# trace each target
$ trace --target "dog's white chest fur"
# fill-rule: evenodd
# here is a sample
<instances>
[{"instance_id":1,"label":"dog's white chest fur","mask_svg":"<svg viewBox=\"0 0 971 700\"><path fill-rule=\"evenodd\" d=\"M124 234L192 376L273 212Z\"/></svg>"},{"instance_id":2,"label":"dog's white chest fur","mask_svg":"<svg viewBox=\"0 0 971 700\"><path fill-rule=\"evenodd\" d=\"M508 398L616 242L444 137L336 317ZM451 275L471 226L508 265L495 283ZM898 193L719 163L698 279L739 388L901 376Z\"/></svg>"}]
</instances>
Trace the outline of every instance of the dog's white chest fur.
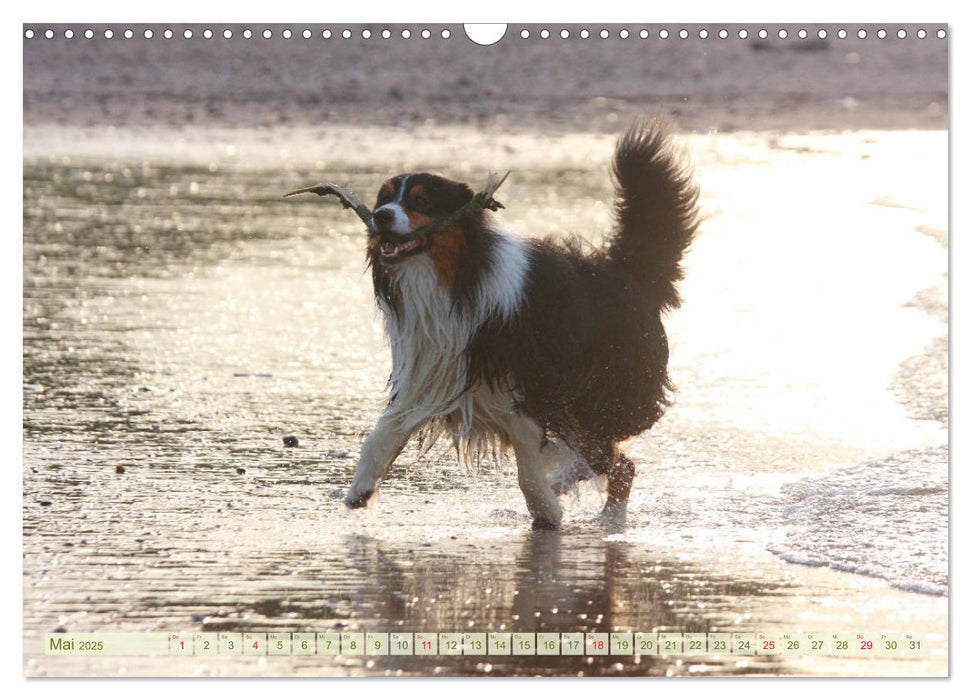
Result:
<instances>
[{"instance_id":1,"label":"dog's white chest fur","mask_svg":"<svg viewBox=\"0 0 971 700\"><path fill-rule=\"evenodd\" d=\"M468 359L465 351L478 328L489 319L510 320L520 310L529 262L529 251L525 242L508 234L497 233L496 245L491 248L492 261L484 261L486 271L479 283L471 304L463 308L454 304L450 293L440 285L431 259L425 253L401 261L396 271L395 281L400 307L395 314L383 301L379 302L392 352L392 375L393 396L388 412L395 417L402 431L412 431L434 418L449 418L449 427L456 436L472 432L483 422L495 424L488 415L496 410L511 411L511 397L500 397L468 387Z\"/></svg>"}]
</instances>

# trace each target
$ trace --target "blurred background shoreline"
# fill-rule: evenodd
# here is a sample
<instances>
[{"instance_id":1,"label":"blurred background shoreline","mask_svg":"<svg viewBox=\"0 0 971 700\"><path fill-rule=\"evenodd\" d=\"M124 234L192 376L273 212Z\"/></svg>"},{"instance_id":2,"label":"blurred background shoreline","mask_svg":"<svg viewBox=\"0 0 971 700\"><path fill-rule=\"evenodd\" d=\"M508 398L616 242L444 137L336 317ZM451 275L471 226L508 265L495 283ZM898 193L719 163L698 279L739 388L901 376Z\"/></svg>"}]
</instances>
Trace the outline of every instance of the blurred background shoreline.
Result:
<instances>
[{"instance_id":1,"label":"blurred background shoreline","mask_svg":"<svg viewBox=\"0 0 971 700\"><path fill-rule=\"evenodd\" d=\"M591 37L578 38L579 25L510 25L499 44L482 48L466 37L461 25L449 25L450 39L437 38L444 25L432 25L433 39L420 38L421 25L353 25L354 37L342 39L343 25L294 25L292 39L282 39L283 25L270 26L274 38L241 38L242 25L211 25L214 37L182 36L187 27L172 24L173 38L163 39L161 25L134 26L137 33L151 26L155 38L122 38L126 25L87 25L74 27L75 39L60 36L27 40L24 49L24 130L41 125L142 129L151 125L182 131L205 126L274 128L339 124L404 128L465 125L492 135L522 131L616 133L630 118L645 113L666 113L682 130L696 133L771 130L946 129L948 109L948 43L934 35L942 25L861 25L868 38L836 36L841 25L705 25L709 38L659 38L660 25L629 25L629 38L619 37L620 25L590 25ZM95 40L79 36L86 27L95 32ZM739 27L747 28L748 39L737 38ZM392 40L379 36L386 28L394 32ZM369 40L358 37L364 28L373 33ZM884 40L876 37L880 28L891 32ZM919 27L929 32L925 39L915 37ZM107 28L116 34L110 41L102 38ZM809 35L802 40L795 33L803 27ZM563 30L572 32L569 41L558 37ZM724 40L716 35L723 27L730 35ZM781 26L789 32L786 39L777 37ZM539 38L542 29L550 30L550 39ZM703 25L688 25L694 33ZM902 28L906 39L894 36Z\"/></svg>"}]
</instances>

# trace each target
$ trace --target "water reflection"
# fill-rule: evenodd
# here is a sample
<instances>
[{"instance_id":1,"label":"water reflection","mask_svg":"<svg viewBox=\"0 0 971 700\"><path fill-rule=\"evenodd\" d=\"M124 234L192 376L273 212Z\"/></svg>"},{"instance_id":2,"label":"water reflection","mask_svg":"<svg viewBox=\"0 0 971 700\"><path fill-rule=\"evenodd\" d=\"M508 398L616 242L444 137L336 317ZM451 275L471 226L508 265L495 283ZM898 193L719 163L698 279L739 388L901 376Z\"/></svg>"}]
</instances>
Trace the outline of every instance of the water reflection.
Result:
<instances>
[{"instance_id":1,"label":"water reflection","mask_svg":"<svg viewBox=\"0 0 971 700\"><path fill-rule=\"evenodd\" d=\"M470 542L455 542L435 550L407 549L362 534L349 535L342 539L339 555L313 552L289 552L264 568L268 573L283 565L300 571L302 585L270 590L244 607L206 617L201 626L208 631L320 631L331 629L367 632L498 632L718 631L735 615L736 600L784 594L788 586L756 579L736 579L667 559L653 559L643 548L588 532L529 532L489 544L486 550ZM428 673L435 666L440 674L480 673L486 660L494 673L541 674L613 673L661 674L684 669L675 658L646 656L607 657L440 657L431 659L418 657L369 657L369 669ZM775 672L782 668L778 659L751 658L740 668L735 658L706 656L690 659L720 672ZM355 656L316 659L315 665L331 663L354 668L363 662Z\"/></svg>"}]
</instances>

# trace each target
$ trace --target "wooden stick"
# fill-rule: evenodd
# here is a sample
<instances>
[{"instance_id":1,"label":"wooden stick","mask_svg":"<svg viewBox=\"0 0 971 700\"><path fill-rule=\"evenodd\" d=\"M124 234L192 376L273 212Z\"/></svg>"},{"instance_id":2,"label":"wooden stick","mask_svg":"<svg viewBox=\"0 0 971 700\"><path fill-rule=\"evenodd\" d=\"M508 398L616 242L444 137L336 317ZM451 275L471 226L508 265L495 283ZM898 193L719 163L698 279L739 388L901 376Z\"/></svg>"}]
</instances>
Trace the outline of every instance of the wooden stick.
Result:
<instances>
[{"instance_id":1,"label":"wooden stick","mask_svg":"<svg viewBox=\"0 0 971 700\"><path fill-rule=\"evenodd\" d=\"M466 204L454 212L439 218L400 237L407 239L422 237L448 229L462 218L475 211L482 209L489 209L494 211L500 206L493 200L493 196L511 172L508 172L500 178L496 172L490 172L482 189Z\"/></svg>"},{"instance_id":2,"label":"wooden stick","mask_svg":"<svg viewBox=\"0 0 971 700\"><path fill-rule=\"evenodd\" d=\"M331 195L338 197L344 208L351 208L365 224L371 234L378 232L370 210L354 193L347 189L331 183L322 183L314 186L300 189L284 195L285 199L299 194L312 193L322 196Z\"/></svg>"},{"instance_id":3,"label":"wooden stick","mask_svg":"<svg viewBox=\"0 0 971 700\"><path fill-rule=\"evenodd\" d=\"M399 235L398 238L409 239L423 237L445 230L470 213L483 209L495 210L502 206L493 199L494 194L505 181L511 171L507 171L501 178L496 172L490 172L482 189L466 204L454 212L439 218L407 234ZM347 189L331 183L322 183L314 186L300 189L284 195L285 198L307 193L313 193L320 196L331 195L338 197L344 208L351 208L365 224L370 234L378 233L371 211L354 193Z\"/></svg>"}]
</instances>

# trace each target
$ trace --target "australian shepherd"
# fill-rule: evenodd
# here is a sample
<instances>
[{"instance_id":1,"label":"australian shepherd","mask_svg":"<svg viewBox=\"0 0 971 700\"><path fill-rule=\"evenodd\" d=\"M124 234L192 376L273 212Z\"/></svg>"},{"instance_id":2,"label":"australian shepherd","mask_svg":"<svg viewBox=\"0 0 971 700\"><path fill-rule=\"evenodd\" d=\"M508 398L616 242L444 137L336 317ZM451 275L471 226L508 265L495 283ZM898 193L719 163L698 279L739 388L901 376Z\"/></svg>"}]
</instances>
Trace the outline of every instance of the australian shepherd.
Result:
<instances>
[{"instance_id":1,"label":"australian shepherd","mask_svg":"<svg viewBox=\"0 0 971 700\"><path fill-rule=\"evenodd\" d=\"M525 239L502 230L487 210L476 210L445 230L417 238L406 234L460 209L475 195L468 185L428 173L406 173L387 180L379 190L367 252L377 303L382 313L393 356L387 408L365 443L345 503L352 508L364 507L409 439L420 432L427 438L452 437L461 460L487 444L513 448L519 483L535 528L557 528L561 521L560 484L552 483L550 465L578 465L606 478L606 500L602 516L609 523L623 524L635 469L617 444L654 426L669 403L668 346L661 314L681 304L676 284L682 277L681 259L697 228L697 190L687 169L663 128L653 121L633 125L618 141L613 162L615 228L601 249L585 253L579 243Z\"/></svg>"}]
</instances>

